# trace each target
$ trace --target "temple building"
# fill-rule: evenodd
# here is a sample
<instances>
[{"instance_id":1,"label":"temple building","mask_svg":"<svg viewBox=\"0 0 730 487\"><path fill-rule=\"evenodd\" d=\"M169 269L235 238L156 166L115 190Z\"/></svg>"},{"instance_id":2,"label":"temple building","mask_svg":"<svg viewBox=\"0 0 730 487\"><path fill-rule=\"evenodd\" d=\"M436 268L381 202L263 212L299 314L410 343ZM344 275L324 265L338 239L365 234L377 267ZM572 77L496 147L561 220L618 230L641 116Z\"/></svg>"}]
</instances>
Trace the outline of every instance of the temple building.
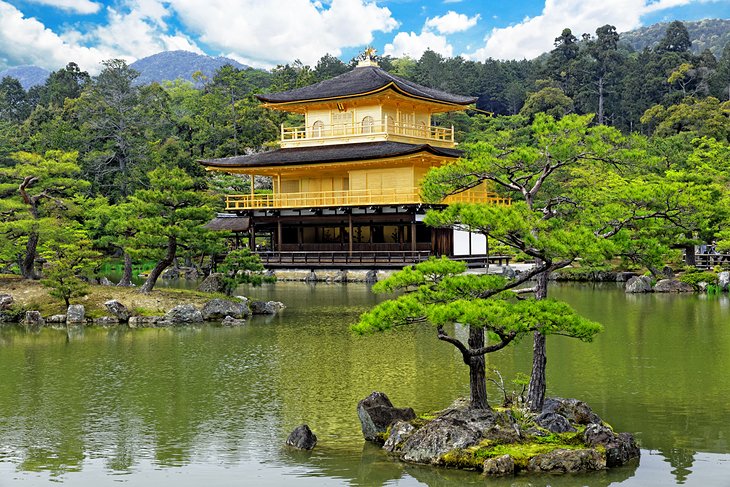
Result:
<instances>
[{"instance_id":1,"label":"temple building","mask_svg":"<svg viewBox=\"0 0 730 487\"><path fill-rule=\"evenodd\" d=\"M226 211L209 226L235 232L237 242L245 233L253 250L258 250L267 267L302 265L307 267L398 266L422 260L431 255L478 255L487 253L484 237L448 228L429 228L422 223L426 210L458 201L505 203L483 185L451 197L436 206L421 201L419 184L429 169L458 159L463 153L456 148L453 127L432 126L432 115L467 108L476 98L456 95L419 85L388 73L380 68L366 51L365 59L349 72L313 85L288 91L257 96L267 108L303 114L304 126L281 128L280 149L256 154L200 161L207 170L271 178L273 191L266 194L256 193L252 187L250 194L226 196Z\"/></svg>"}]
</instances>

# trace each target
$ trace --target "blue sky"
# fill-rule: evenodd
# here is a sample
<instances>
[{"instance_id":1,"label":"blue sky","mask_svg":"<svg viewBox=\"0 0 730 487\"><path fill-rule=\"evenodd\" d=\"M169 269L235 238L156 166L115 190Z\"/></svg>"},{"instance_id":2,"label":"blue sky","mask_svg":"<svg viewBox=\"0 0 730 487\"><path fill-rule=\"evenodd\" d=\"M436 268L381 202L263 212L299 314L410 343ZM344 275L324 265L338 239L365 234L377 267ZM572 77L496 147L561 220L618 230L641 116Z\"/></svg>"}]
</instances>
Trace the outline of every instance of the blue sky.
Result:
<instances>
[{"instance_id":1,"label":"blue sky","mask_svg":"<svg viewBox=\"0 0 730 487\"><path fill-rule=\"evenodd\" d=\"M165 50L183 49L205 54L227 56L249 65L268 68L297 59L312 65L325 53L333 54L347 61L371 44L381 54L418 58L427 47L445 56L460 56L475 60L532 58L552 48L553 40L565 26L579 35L606 24L615 25L620 32L661 21L712 18L730 18L730 0L330 0L116 0L112 1L80 0L0 0L0 68L29 64L56 70L73 60L92 73L98 71L100 60L122 58L131 61Z\"/></svg>"}]
</instances>

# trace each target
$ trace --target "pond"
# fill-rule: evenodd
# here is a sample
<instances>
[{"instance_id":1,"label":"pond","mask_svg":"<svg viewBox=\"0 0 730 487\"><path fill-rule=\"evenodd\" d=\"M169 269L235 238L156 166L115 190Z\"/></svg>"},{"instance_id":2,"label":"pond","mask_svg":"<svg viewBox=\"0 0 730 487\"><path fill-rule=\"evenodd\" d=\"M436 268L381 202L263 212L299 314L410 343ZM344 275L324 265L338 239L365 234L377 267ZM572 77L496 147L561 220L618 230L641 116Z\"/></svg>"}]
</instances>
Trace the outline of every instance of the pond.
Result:
<instances>
[{"instance_id":1,"label":"pond","mask_svg":"<svg viewBox=\"0 0 730 487\"><path fill-rule=\"evenodd\" d=\"M366 337L352 336L347 327L379 300L365 285L278 283L269 287L243 290L252 297L285 301L288 308L277 317L257 317L239 329L208 326L172 329L118 330L89 329L71 335L51 329L32 335L16 330L0 330L0 486L63 483L77 487L108 485L179 487L207 485L485 485L480 474L399 464L363 441L355 408L358 401L374 390L386 392L397 406L411 406L418 412L438 410L468 393L468 372L452 346L436 340L434 330L424 325ZM726 296L628 295L614 285L553 285L552 295L566 300L586 316L604 323L605 331L590 345L561 337L548 338L548 395L581 398L618 431L634 432L643 448L641 462L606 472L564 477L524 477L490 480L489 485L571 486L578 485L664 486L669 485L730 486L730 301ZM508 384L518 372L528 373L531 360L530 339L488 357L488 367L498 369ZM293 452L282 446L290 430L306 421L320 440L311 453ZM491 387L490 401L499 403L500 392ZM458 328L453 332L463 337L466 331Z\"/></svg>"}]
</instances>

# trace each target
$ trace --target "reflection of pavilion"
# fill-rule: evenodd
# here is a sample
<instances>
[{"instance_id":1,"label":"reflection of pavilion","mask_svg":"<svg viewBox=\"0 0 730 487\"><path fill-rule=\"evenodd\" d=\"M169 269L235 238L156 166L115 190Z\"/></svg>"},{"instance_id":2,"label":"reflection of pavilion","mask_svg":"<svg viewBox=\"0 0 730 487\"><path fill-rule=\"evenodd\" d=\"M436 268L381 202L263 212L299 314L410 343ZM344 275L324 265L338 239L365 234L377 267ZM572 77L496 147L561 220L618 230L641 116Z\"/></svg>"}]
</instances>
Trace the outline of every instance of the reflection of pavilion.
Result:
<instances>
[{"instance_id":1,"label":"reflection of pavilion","mask_svg":"<svg viewBox=\"0 0 730 487\"><path fill-rule=\"evenodd\" d=\"M255 241L266 241L263 259L269 266L299 264L339 267L381 262L396 266L425 259L430 255L485 255L487 246L484 237L446 228L428 228L422 222L428 206L420 197L420 183L429 169L455 160L463 154L455 148L453 127L432 126L432 114L465 109L475 98L454 95L419 85L387 73L368 57L350 72L314 85L285 92L258 96L268 108L303 114L304 126L281 128L280 149L252 155L201 161L205 169L272 178L273 191L269 194L250 193L225 197L227 213L209 224L214 229L236 228L237 235L246 234L253 250ZM442 204L456 202L509 203L482 185L447 199Z\"/></svg>"}]
</instances>

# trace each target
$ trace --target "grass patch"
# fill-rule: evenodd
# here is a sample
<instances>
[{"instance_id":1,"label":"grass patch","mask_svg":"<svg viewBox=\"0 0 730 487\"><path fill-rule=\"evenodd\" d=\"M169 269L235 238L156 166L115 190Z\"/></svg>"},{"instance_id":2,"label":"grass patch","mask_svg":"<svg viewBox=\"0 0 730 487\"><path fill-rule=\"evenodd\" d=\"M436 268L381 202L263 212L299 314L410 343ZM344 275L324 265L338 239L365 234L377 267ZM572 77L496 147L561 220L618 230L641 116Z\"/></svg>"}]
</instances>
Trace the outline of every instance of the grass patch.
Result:
<instances>
[{"instance_id":1,"label":"grass patch","mask_svg":"<svg viewBox=\"0 0 730 487\"><path fill-rule=\"evenodd\" d=\"M588 448L580 439L580 432L558 434L554 432L544 436L532 436L528 441L503 444L487 440L473 447L453 450L442 456L441 461L444 466L462 469L481 470L485 460L510 454L517 469L526 469L530 459L538 455L565 448L570 450Z\"/></svg>"}]
</instances>

